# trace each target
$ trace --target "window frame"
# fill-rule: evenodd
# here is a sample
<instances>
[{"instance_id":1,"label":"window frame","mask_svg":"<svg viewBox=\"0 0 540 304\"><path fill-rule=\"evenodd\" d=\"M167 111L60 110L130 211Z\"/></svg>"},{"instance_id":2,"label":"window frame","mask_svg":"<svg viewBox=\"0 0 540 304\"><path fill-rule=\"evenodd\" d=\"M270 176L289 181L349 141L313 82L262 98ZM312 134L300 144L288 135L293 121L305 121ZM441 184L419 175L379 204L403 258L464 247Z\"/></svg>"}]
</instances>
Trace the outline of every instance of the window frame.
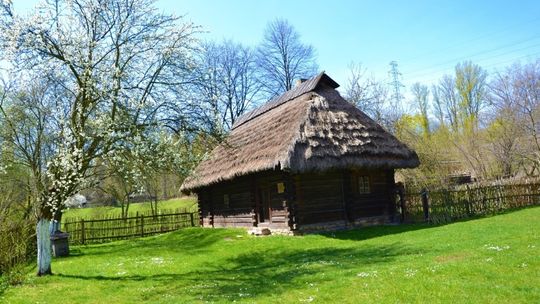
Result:
<instances>
[{"instance_id":1,"label":"window frame","mask_svg":"<svg viewBox=\"0 0 540 304\"><path fill-rule=\"evenodd\" d=\"M363 195L367 195L372 193L371 179L369 175L357 175L356 178L356 189L357 194Z\"/></svg>"},{"instance_id":2,"label":"window frame","mask_svg":"<svg viewBox=\"0 0 540 304\"><path fill-rule=\"evenodd\" d=\"M352 171L350 177L351 190L353 194L358 195L368 195L373 194L372 175L366 172ZM362 188L360 184L362 181Z\"/></svg>"}]
</instances>

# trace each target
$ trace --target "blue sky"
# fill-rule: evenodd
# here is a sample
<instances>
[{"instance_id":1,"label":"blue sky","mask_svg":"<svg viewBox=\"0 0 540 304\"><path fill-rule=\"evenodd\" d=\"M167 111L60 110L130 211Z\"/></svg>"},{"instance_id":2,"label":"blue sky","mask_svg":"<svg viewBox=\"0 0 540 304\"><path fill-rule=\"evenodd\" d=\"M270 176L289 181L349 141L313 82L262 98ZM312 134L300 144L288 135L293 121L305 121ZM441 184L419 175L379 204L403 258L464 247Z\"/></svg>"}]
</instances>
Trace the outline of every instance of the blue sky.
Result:
<instances>
[{"instance_id":1,"label":"blue sky","mask_svg":"<svg viewBox=\"0 0 540 304\"><path fill-rule=\"evenodd\" d=\"M207 33L200 35L205 39L232 39L245 44L254 46L261 40L266 23L278 17L288 19L301 35L303 42L311 44L317 49L319 67L344 86L347 78L347 66L352 61L359 62L378 78L387 79L390 61L397 61L407 89L414 81L429 83L436 81L445 73L452 73L454 67L459 61L470 60L481 65L489 71L500 69L518 60L523 62L540 57L540 1L381 1L369 1L269 0L263 1L231 0L227 1L209 0L160 0L156 2L160 9L182 15L202 27ZM15 8L23 10L33 5L36 1L15 0Z\"/></svg>"}]
</instances>

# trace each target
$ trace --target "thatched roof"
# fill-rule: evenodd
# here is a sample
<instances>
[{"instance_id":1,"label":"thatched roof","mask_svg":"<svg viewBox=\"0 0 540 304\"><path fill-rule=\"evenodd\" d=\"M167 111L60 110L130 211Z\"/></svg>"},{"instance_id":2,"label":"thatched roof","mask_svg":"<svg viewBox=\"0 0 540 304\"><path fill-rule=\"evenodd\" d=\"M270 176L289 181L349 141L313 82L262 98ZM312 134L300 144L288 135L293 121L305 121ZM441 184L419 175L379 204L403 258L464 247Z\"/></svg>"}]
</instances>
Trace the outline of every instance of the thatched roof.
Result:
<instances>
[{"instance_id":1,"label":"thatched roof","mask_svg":"<svg viewBox=\"0 0 540 304\"><path fill-rule=\"evenodd\" d=\"M344 100L336 90L339 85L324 73L322 73L239 118L224 142L215 148L206 160L202 161L190 176L186 179L181 187L182 191L189 191L236 177L266 170L277 169L297 173L348 168L412 168L420 165L416 153L398 140L356 107Z\"/></svg>"}]
</instances>

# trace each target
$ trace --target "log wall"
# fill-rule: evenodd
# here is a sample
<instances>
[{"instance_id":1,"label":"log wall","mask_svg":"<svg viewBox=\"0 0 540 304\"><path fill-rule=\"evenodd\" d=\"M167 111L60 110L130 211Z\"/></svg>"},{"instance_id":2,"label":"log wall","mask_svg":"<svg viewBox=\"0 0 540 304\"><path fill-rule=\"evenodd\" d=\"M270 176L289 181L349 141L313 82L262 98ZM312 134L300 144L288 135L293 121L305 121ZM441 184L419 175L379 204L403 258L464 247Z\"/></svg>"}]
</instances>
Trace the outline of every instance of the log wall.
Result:
<instances>
[{"instance_id":1,"label":"log wall","mask_svg":"<svg viewBox=\"0 0 540 304\"><path fill-rule=\"evenodd\" d=\"M344 226L348 222L354 223L363 218L382 217L391 220L395 213L394 194L394 170L350 170L344 171L305 174L301 174L294 177L296 187L298 226L334 222L338 226L341 221ZM370 192L366 194L359 193L358 180L359 176L369 176Z\"/></svg>"},{"instance_id":2,"label":"log wall","mask_svg":"<svg viewBox=\"0 0 540 304\"><path fill-rule=\"evenodd\" d=\"M246 227L267 226L273 228L280 228L285 229L289 227L289 220L288 205L290 201L292 188L290 183L287 184L288 174L278 171L268 171L237 178L231 181L224 182L201 189L197 192L199 200L200 216L200 222L203 227ZM265 197L268 201L270 218L263 223L259 223L257 213L262 203L260 193L260 189L264 190ZM277 184L281 182L285 184L285 193L278 193ZM225 205L225 196L228 195L229 205Z\"/></svg>"},{"instance_id":3,"label":"log wall","mask_svg":"<svg viewBox=\"0 0 540 304\"><path fill-rule=\"evenodd\" d=\"M348 172L348 185L346 193L346 197L347 213L350 221L360 218L378 216L385 216L390 219L395 214L394 191L394 170L381 170L379 171L354 171ZM360 194L358 190L358 176L369 176L370 182L370 193L366 194Z\"/></svg>"},{"instance_id":4,"label":"log wall","mask_svg":"<svg viewBox=\"0 0 540 304\"><path fill-rule=\"evenodd\" d=\"M334 223L338 225L348 226L355 223L360 219L378 217L391 220L395 213L394 198L394 170L349 170L320 173L312 173L293 175L279 171L268 171L238 178L202 189L198 192L199 200L201 225L205 227L264 227L295 230L303 226L321 223ZM359 193L358 186L358 176L369 176L370 186L370 193L364 194ZM259 214L265 200L269 202L268 219L263 219ZM284 193L278 193L278 183L284 183L285 189ZM225 195L228 195L229 205L225 204Z\"/></svg>"},{"instance_id":5,"label":"log wall","mask_svg":"<svg viewBox=\"0 0 540 304\"><path fill-rule=\"evenodd\" d=\"M201 223L203 227L253 227L255 197L252 190L252 180L248 177L242 177L231 181L225 182L201 189L198 193ZM228 207L225 203L225 196L228 196Z\"/></svg>"},{"instance_id":6,"label":"log wall","mask_svg":"<svg viewBox=\"0 0 540 304\"><path fill-rule=\"evenodd\" d=\"M297 200L296 209L299 226L323 222L340 221L345 220L345 211L343 191L343 174L340 172L328 172L324 173L301 174L295 177L297 192Z\"/></svg>"}]
</instances>

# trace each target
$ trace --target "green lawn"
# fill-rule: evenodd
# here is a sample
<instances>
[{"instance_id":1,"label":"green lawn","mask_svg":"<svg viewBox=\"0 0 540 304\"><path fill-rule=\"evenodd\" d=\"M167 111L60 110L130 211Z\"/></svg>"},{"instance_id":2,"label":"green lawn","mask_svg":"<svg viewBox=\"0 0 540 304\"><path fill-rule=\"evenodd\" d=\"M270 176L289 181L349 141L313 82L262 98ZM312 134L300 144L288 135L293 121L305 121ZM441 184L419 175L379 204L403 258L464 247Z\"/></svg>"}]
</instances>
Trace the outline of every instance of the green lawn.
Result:
<instances>
[{"instance_id":1,"label":"green lawn","mask_svg":"<svg viewBox=\"0 0 540 304\"><path fill-rule=\"evenodd\" d=\"M105 216L114 215L121 215L121 207L103 206L104 207L82 208L73 208L65 211L63 215L63 219L81 218L88 219ZM197 210L197 200L193 197L186 197L184 198L176 198L158 202L158 210L170 211L178 209L185 209L191 211ZM144 202L142 203L134 203L130 204L128 212L134 215L138 212L151 211L150 202Z\"/></svg>"},{"instance_id":2,"label":"green lawn","mask_svg":"<svg viewBox=\"0 0 540 304\"><path fill-rule=\"evenodd\" d=\"M540 206L496 216L435 227L423 225L411 225L376 227L358 230L300 237L250 237L243 230L191 228L168 234L142 239L75 248L71 257L54 260L53 276L39 278L30 273L24 285L8 288L0 298L0 302L13 303L172 303L236 302L253 303L521 303L540 303Z\"/></svg>"}]
</instances>

